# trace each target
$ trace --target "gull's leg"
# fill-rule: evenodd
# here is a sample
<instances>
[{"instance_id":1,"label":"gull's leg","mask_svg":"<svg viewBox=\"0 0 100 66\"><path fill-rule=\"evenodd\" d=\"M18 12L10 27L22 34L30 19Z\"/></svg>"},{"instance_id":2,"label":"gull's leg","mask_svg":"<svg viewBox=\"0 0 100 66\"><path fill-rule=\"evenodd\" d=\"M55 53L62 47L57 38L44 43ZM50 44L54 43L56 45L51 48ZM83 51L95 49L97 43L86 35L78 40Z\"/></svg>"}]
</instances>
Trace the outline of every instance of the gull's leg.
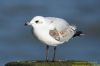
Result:
<instances>
[{"instance_id":1,"label":"gull's leg","mask_svg":"<svg viewBox=\"0 0 100 66\"><path fill-rule=\"evenodd\" d=\"M55 61L55 57L56 51L56 45L54 48L54 53L52 61Z\"/></svg>"},{"instance_id":2,"label":"gull's leg","mask_svg":"<svg viewBox=\"0 0 100 66\"><path fill-rule=\"evenodd\" d=\"M47 44L46 49L46 55L45 53L46 57L46 61L48 61L48 52L49 46Z\"/></svg>"}]
</instances>

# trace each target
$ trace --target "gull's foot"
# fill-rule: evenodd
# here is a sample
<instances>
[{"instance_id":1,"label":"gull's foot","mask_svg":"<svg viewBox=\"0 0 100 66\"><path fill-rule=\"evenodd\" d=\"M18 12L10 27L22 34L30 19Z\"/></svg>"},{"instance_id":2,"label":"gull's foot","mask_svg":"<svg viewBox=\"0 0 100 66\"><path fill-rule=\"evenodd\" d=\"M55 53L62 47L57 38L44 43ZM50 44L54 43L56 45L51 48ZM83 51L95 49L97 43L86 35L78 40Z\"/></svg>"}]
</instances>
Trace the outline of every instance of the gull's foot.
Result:
<instances>
[{"instance_id":1,"label":"gull's foot","mask_svg":"<svg viewBox=\"0 0 100 66\"><path fill-rule=\"evenodd\" d=\"M48 60L45 61L48 62Z\"/></svg>"},{"instance_id":2,"label":"gull's foot","mask_svg":"<svg viewBox=\"0 0 100 66\"><path fill-rule=\"evenodd\" d=\"M46 59L45 61L48 62L50 60Z\"/></svg>"},{"instance_id":3,"label":"gull's foot","mask_svg":"<svg viewBox=\"0 0 100 66\"><path fill-rule=\"evenodd\" d=\"M52 59L52 62L55 62L55 59Z\"/></svg>"}]
</instances>

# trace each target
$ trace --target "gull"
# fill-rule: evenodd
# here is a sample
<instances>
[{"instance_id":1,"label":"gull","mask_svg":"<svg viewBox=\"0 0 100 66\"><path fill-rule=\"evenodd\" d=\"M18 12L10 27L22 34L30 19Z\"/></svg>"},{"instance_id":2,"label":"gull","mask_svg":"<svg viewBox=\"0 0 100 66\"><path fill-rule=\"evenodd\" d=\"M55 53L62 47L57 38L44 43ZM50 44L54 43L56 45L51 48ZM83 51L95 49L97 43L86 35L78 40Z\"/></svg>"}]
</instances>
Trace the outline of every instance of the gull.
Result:
<instances>
[{"instance_id":1,"label":"gull","mask_svg":"<svg viewBox=\"0 0 100 66\"><path fill-rule=\"evenodd\" d=\"M54 46L54 52L52 61L55 61L55 57L56 49L57 46L66 43L64 42L68 42L71 38L82 35L82 31L77 31L77 27L75 25L71 25L65 20L61 18L53 17L48 17L40 16L37 16L33 17L33 19L29 22L25 23L25 25L28 25L32 27L34 29L32 31L34 34L38 39L39 40L45 44L46 46L46 54L45 52L46 57L46 61L48 61L48 52L49 46Z\"/></svg>"}]
</instances>

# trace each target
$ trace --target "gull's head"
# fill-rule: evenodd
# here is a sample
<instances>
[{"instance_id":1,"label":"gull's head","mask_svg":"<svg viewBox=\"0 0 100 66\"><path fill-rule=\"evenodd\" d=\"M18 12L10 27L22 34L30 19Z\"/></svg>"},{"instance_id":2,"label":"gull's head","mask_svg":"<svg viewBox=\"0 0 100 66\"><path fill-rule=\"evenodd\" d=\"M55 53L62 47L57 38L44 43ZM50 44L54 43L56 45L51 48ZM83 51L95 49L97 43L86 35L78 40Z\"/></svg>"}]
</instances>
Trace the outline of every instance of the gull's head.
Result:
<instances>
[{"instance_id":1,"label":"gull's head","mask_svg":"<svg viewBox=\"0 0 100 66\"><path fill-rule=\"evenodd\" d=\"M27 25L31 26L35 28L36 27L41 27L45 25L46 23L45 18L42 16L36 16L29 22L25 23L25 25Z\"/></svg>"}]
</instances>

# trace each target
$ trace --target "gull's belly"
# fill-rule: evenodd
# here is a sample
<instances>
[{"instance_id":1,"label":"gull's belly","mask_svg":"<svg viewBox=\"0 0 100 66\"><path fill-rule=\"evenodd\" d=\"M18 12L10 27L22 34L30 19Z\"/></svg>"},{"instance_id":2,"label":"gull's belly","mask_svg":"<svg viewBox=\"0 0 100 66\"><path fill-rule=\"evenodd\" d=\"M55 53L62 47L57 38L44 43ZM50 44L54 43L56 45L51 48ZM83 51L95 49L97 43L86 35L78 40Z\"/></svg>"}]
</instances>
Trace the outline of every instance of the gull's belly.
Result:
<instances>
[{"instance_id":1,"label":"gull's belly","mask_svg":"<svg viewBox=\"0 0 100 66\"><path fill-rule=\"evenodd\" d=\"M53 38L48 34L50 33L44 32L39 33L41 32L35 32L35 34L39 40L48 45L52 46L56 46L63 43L63 42L58 41Z\"/></svg>"}]
</instances>

